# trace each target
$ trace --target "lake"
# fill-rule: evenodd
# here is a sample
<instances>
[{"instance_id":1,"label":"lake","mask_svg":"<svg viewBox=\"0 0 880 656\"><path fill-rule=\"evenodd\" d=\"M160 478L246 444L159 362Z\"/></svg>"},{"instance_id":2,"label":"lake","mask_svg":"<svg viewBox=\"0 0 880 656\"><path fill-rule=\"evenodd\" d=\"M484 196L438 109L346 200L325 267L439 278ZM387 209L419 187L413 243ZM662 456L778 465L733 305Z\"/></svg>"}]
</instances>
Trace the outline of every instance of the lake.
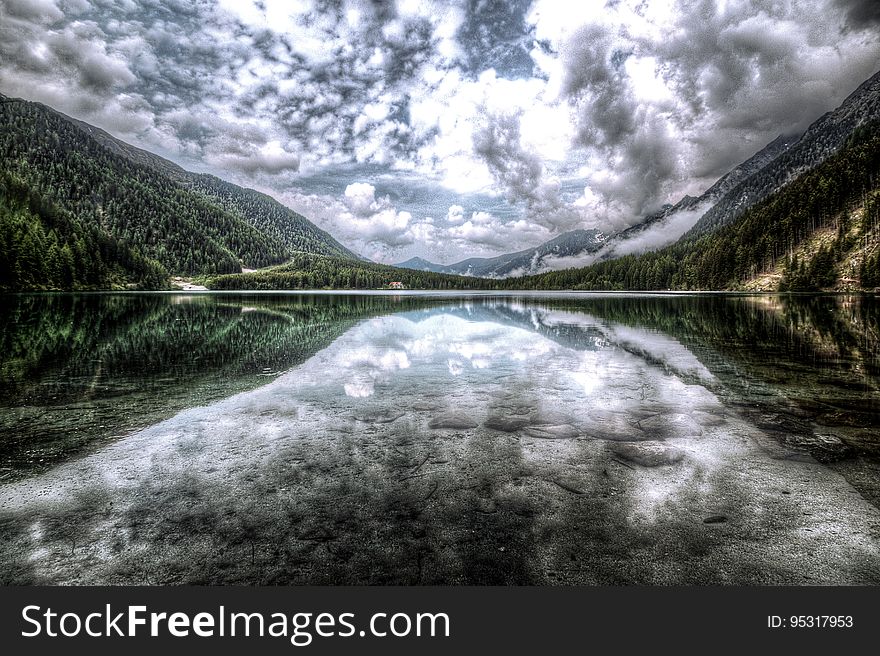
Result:
<instances>
[{"instance_id":1,"label":"lake","mask_svg":"<svg viewBox=\"0 0 880 656\"><path fill-rule=\"evenodd\" d=\"M847 584L880 584L880 302L872 296L356 293L272 294L155 294L5 295L0 313L0 576L5 584Z\"/></svg>"}]
</instances>

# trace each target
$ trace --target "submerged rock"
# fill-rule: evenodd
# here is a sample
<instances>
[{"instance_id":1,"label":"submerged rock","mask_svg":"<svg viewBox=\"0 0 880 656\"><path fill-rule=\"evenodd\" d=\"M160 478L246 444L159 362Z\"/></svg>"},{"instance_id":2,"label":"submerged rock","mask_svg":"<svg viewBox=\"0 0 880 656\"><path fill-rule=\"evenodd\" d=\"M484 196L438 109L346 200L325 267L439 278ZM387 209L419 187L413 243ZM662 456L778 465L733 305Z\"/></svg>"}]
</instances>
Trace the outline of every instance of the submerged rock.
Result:
<instances>
[{"instance_id":1,"label":"submerged rock","mask_svg":"<svg viewBox=\"0 0 880 656\"><path fill-rule=\"evenodd\" d=\"M717 515L712 515L708 516L703 519L703 523L708 524L713 524L724 523L727 521L727 517L723 515L719 515L715 514Z\"/></svg>"},{"instance_id":2,"label":"submerged rock","mask_svg":"<svg viewBox=\"0 0 880 656\"><path fill-rule=\"evenodd\" d=\"M490 409L493 414L506 415L506 416L515 415L529 415L535 412L534 406L522 403L516 403L512 402L508 403L503 402L499 402L492 405Z\"/></svg>"},{"instance_id":3,"label":"submerged rock","mask_svg":"<svg viewBox=\"0 0 880 656\"><path fill-rule=\"evenodd\" d=\"M589 413L590 424L589 430L595 438L617 441L640 441L652 438L647 434L633 421L629 415L623 413L604 410L594 410Z\"/></svg>"},{"instance_id":4,"label":"submerged rock","mask_svg":"<svg viewBox=\"0 0 880 656\"><path fill-rule=\"evenodd\" d=\"M701 426L708 427L716 427L725 424L727 420L724 415L698 410L691 412L691 417L698 422Z\"/></svg>"},{"instance_id":5,"label":"submerged rock","mask_svg":"<svg viewBox=\"0 0 880 656\"><path fill-rule=\"evenodd\" d=\"M477 512L484 514L491 514L497 512L498 509L495 500L492 498L481 498L483 497L477 499Z\"/></svg>"},{"instance_id":6,"label":"submerged rock","mask_svg":"<svg viewBox=\"0 0 880 656\"><path fill-rule=\"evenodd\" d=\"M546 481L554 484L567 492L578 495L584 494L584 490L575 482L566 478L556 476L558 477L552 477L545 479Z\"/></svg>"},{"instance_id":7,"label":"submerged rock","mask_svg":"<svg viewBox=\"0 0 880 656\"><path fill-rule=\"evenodd\" d=\"M440 406L436 403L426 402L422 401L418 401L410 405L411 409L418 411L434 411L438 410Z\"/></svg>"},{"instance_id":8,"label":"submerged rock","mask_svg":"<svg viewBox=\"0 0 880 656\"><path fill-rule=\"evenodd\" d=\"M352 415L355 420L370 423L390 423L404 416L405 412L401 410L390 409L382 408L383 409L366 410Z\"/></svg>"},{"instance_id":9,"label":"submerged rock","mask_svg":"<svg viewBox=\"0 0 880 656\"><path fill-rule=\"evenodd\" d=\"M571 424L572 420L570 416L554 411L535 411L529 415L529 423L534 426Z\"/></svg>"},{"instance_id":10,"label":"submerged rock","mask_svg":"<svg viewBox=\"0 0 880 656\"><path fill-rule=\"evenodd\" d=\"M614 443L609 445L611 452L624 460L646 467L655 467L674 464L682 460L685 454L682 450L657 441L646 441L635 443Z\"/></svg>"},{"instance_id":11,"label":"submerged rock","mask_svg":"<svg viewBox=\"0 0 880 656\"><path fill-rule=\"evenodd\" d=\"M528 426L524 429L524 433L531 437L539 439L572 439L578 437L580 433L577 428L569 424L544 424Z\"/></svg>"},{"instance_id":12,"label":"submerged rock","mask_svg":"<svg viewBox=\"0 0 880 656\"><path fill-rule=\"evenodd\" d=\"M528 417L518 416L492 415L484 422L484 426L488 428L505 432L514 432L530 424Z\"/></svg>"},{"instance_id":13,"label":"submerged rock","mask_svg":"<svg viewBox=\"0 0 880 656\"><path fill-rule=\"evenodd\" d=\"M468 429L475 428L478 424L468 415L460 411L453 410L434 417L428 424L430 428Z\"/></svg>"},{"instance_id":14,"label":"submerged rock","mask_svg":"<svg viewBox=\"0 0 880 656\"><path fill-rule=\"evenodd\" d=\"M638 424L642 430L658 439L696 437L701 436L703 432L699 424L687 414L679 413L668 413L653 416L639 421Z\"/></svg>"}]
</instances>

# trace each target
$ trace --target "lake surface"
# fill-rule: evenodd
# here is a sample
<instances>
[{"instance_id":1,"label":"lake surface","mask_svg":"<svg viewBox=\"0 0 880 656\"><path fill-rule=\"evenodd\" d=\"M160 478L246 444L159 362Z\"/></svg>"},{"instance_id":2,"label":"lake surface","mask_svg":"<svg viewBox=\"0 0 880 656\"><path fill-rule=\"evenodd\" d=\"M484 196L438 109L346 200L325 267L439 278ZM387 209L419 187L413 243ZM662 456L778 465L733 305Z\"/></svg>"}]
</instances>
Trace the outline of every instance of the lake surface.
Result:
<instances>
[{"instance_id":1,"label":"lake surface","mask_svg":"<svg viewBox=\"0 0 880 656\"><path fill-rule=\"evenodd\" d=\"M838 296L363 294L118 294L5 296L0 311L0 571L4 583L142 584L146 583L469 584L880 583L880 304L876 297Z\"/></svg>"}]
</instances>

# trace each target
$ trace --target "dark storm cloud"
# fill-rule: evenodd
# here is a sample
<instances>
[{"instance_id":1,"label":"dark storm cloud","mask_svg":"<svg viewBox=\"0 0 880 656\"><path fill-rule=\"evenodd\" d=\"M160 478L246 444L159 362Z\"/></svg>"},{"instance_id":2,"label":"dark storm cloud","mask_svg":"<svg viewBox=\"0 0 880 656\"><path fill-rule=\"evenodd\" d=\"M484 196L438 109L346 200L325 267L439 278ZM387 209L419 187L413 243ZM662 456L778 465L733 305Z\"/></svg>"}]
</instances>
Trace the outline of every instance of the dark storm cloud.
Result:
<instances>
[{"instance_id":1,"label":"dark storm cloud","mask_svg":"<svg viewBox=\"0 0 880 656\"><path fill-rule=\"evenodd\" d=\"M824 112L832 108L878 68L876 36L867 53L862 49L841 56L839 23L829 11L825 22L804 15L809 3L743 3L729 6L724 12L713 2L702 0L696 8L699 20L678 19L675 37L653 46L663 63L667 79L682 100L687 98L692 114L681 113L685 127L706 126L695 137L694 142L706 146L698 149L691 174L714 176L720 175L760 147L780 134L800 131Z\"/></svg>"},{"instance_id":2,"label":"dark storm cloud","mask_svg":"<svg viewBox=\"0 0 880 656\"><path fill-rule=\"evenodd\" d=\"M691 179L711 182L780 134L797 132L838 103L878 67L876 34L853 49L852 57L846 62L840 46L843 18L817 3L801 2L770 3L756 2L717 3L713 0L680 1L669 18L671 23L658 32L638 28L638 24L612 23L604 15L575 30L556 45L564 68L561 91L577 111L575 143L613 164L587 183L609 208L615 206L623 210L622 222L634 222L664 202L676 202L678 190ZM672 94L656 96L641 87L644 82L629 64L637 62L654 70L665 82ZM839 1L849 6L849 19L871 20L880 4ZM649 5L628 4L638 16L645 16ZM625 10L627 2L607 3L606 10Z\"/></svg>"},{"instance_id":3,"label":"dark storm cloud","mask_svg":"<svg viewBox=\"0 0 880 656\"><path fill-rule=\"evenodd\" d=\"M836 0L836 5L845 12L848 25L854 28L859 29L876 26L880 23L880 3L876 0Z\"/></svg>"},{"instance_id":4,"label":"dark storm cloud","mask_svg":"<svg viewBox=\"0 0 880 656\"><path fill-rule=\"evenodd\" d=\"M633 50L622 46L615 34L598 25L590 25L576 31L562 52L564 67L563 93L576 107L579 117L575 142L582 146L599 150L607 158L617 157L618 162L611 176L593 182L594 188L613 202L626 205L634 219L642 216L660 202L663 184L675 173L676 159L675 146L670 140L664 128L662 119L648 106L637 99L628 80L625 65Z\"/></svg>"},{"instance_id":5,"label":"dark storm cloud","mask_svg":"<svg viewBox=\"0 0 880 656\"><path fill-rule=\"evenodd\" d=\"M482 128L475 131L473 137L474 152L485 161L490 171L509 193L514 201L522 199L532 199L541 181L542 171L542 164L537 156L526 151L521 145L519 117L515 115L492 116Z\"/></svg>"}]
</instances>

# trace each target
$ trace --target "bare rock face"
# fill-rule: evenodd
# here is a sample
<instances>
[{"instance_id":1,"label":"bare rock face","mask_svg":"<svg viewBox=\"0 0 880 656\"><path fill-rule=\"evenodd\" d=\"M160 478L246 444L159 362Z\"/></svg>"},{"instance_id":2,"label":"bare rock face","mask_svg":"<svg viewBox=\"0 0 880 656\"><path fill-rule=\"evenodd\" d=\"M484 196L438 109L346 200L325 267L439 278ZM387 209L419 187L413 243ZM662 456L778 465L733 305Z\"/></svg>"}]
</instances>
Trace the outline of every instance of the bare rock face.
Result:
<instances>
[{"instance_id":1,"label":"bare rock face","mask_svg":"<svg viewBox=\"0 0 880 656\"><path fill-rule=\"evenodd\" d=\"M683 459L685 454L682 450L657 441L645 441L636 443L612 443L609 447L612 453L624 460L646 467L655 467L674 464L679 462Z\"/></svg>"},{"instance_id":2,"label":"bare rock face","mask_svg":"<svg viewBox=\"0 0 880 656\"><path fill-rule=\"evenodd\" d=\"M451 410L434 417L428 424L430 428L439 429L445 428L448 429L462 429L460 430L475 428L478 424L470 416L463 412L455 410Z\"/></svg>"}]
</instances>

